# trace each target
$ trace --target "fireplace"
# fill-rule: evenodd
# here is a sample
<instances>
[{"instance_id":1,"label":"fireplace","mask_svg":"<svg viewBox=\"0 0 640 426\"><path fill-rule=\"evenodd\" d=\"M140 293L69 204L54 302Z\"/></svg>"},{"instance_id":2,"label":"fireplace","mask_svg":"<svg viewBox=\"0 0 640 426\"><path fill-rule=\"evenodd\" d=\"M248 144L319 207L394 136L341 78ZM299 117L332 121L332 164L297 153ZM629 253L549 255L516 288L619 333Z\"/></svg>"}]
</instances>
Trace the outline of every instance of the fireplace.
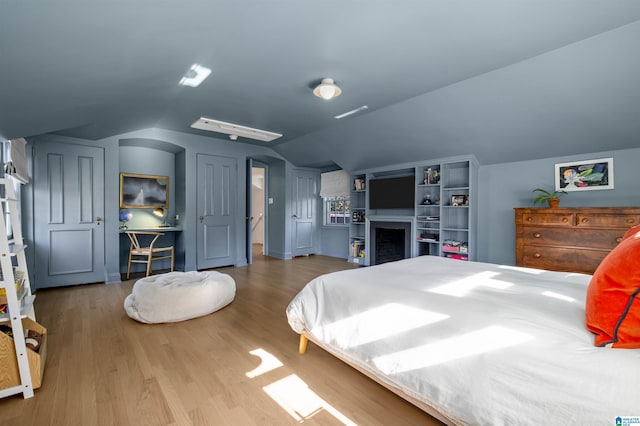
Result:
<instances>
[{"instance_id":1,"label":"fireplace","mask_svg":"<svg viewBox=\"0 0 640 426\"><path fill-rule=\"evenodd\" d=\"M385 221L370 221L370 241L371 247L370 254L371 258L370 265L375 265L393 261L400 260L411 257L411 222Z\"/></svg>"}]
</instances>

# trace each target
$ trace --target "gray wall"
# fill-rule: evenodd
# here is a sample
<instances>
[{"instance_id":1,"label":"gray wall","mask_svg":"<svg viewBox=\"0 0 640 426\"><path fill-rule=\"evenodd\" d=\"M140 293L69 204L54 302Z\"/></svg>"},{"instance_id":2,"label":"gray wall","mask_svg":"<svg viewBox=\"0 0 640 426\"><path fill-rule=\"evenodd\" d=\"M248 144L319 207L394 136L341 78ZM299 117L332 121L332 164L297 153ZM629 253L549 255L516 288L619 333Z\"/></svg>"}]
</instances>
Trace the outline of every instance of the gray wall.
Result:
<instances>
[{"instance_id":1,"label":"gray wall","mask_svg":"<svg viewBox=\"0 0 640 426\"><path fill-rule=\"evenodd\" d=\"M349 252L349 230L348 226L321 226L321 245L320 254L347 259ZM322 224L322 213L320 213L321 222ZM318 204L322 205L322 201Z\"/></svg>"},{"instance_id":2,"label":"gray wall","mask_svg":"<svg viewBox=\"0 0 640 426\"><path fill-rule=\"evenodd\" d=\"M601 206L640 206L640 187L637 183L640 179L640 148L627 150L605 151L566 157L557 157L538 160L481 166L479 172L477 261L511 265L515 265L515 238L514 207L534 207L533 201L536 195L531 191L536 188L553 189L555 164L567 162L613 157L614 161L614 190L594 190L579 192L572 192L562 197L560 207ZM347 258L348 246L348 231L342 232L336 228L322 227L322 253L331 256ZM389 165L390 170L396 166Z\"/></svg>"},{"instance_id":3,"label":"gray wall","mask_svg":"<svg viewBox=\"0 0 640 426\"><path fill-rule=\"evenodd\" d=\"M277 236L270 244L277 253L286 253L286 231L283 213L287 211L286 189L287 175L292 166L271 149L254 145L234 143L224 139L217 139L159 129L145 129L96 141L76 139L58 135L44 135L28 139L31 146L50 141L102 147L105 151L105 253L106 271L105 282L120 281L120 242L118 214L119 210L119 182L120 162L136 161L135 170L125 170L141 173L170 174L155 166L146 164L159 159L175 176L172 186L175 190L171 200L175 205L182 229L181 241L176 244L184 254L184 270L196 270L196 228L197 224L196 199L196 156L200 153L236 158L238 168L238 194L244 194L246 183L246 157L253 157L268 165L270 171L275 173L280 184L271 185L275 203L269 206L268 216L274 220L270 225L269 236ZM245 219L246 201L244 196L240 196L237 203L236 236L236 259L239 266L246 264L245 241ZM26 241L33 240L33 192L28 184L25 189L27 194L23 206L27 207L23 213L28 226L25 232ZM131 159L120 159L120 148L135 151L136 158ZM156 150L171 152L175 160L172 164L165 152L151 155ZM130 167L125 164L123 170Z\"/></svg>"},{"instance_id":4,"label":"gray wall","mask_svg":"<svg viewBox=\"0 0 640 426\"><path fill-rule=\"evenodd\" d=\"M286 251L286 241L287 237L286 232L287 225L286 208L286 166L284 161L273 161L268 168L267 175L268 173L267 197L273 200L273 204L267 204L267 219L268 223L267 228L268 250L268 254L275 257L284 258L288 258Z\"/></svg>"},{"instance_id":5,"label":"gray wall","mask_svg":"<svg viewBox=\"0 0 640 426\"><path fill-rule=\"evenodd\" d=\"M253 157L268 166L268 197L274 198L267 211L269 255L282 258L291 258L290 211L292 165L267 148L157 129L147 129L98 141L86 141L51 134L29 139L30 146L49 141L83 144L102 147L105 151L105 247L107 271L106 281L118 281L120 277L120 244L118 228L119 192L119 171L157 174L173 174L171 202L180 217L180 224L183 228L182 238L176 240L177 250L184 254L184 270L194 270L196 255L196 191L187 189L196 187L196 155L200 153L236 157L238 166L238 194L244 194L246 182L246 157ZM576 156L482 166L479 171L478 261L507 264L515 264L515 233L513 208L533 206L533 189L540 187L552 188L555 163L607 157L614 157L615 190L573 192L562 198L561 206L627 206L640 204L637 166L640 162L640 148L626 150L606 151ZM320 227L319 253L346 259L348 252L348 228ZM245 264L245 197L238 197L237 233L236 240L238 265ZM26 194L23 198L25 237L28 243L33 237L33 197L27 184ZM143 165L152 157L166 166L159 167ZM170 155L165 152L150 156L155 143L161 151L173 151ZM121 145L122 140L147 140L137 145L132 143ZM124 158L123 152L130 153L133 158Z\"/></svg>"},{"instance_id":6,"label":"gray wall","mask_svg":"<svg viewBox=\"0 0 640 426\"><path fill-rule=\"evenodd\" d=\"M175 165L176 161L174 153L151 148L134 146L120 146L119 153L119 169L121 173L131 173L153 175L163 175L169 177L169 212L166 218L172 222L175 215L176 197L176 184ZM151 226L161 222L161 220L152 215L152 209L129 209L133 214L133 218L126 224L131 227L138 227Z\"/></svg>"},{"instance_id":7,"label":"gray wall","mask_svg":"<svg viewBox=\"0 0 640 426\"><path fill-rule=\"evenodd\" d=\"M556 163L613 157L614 161L614 190L594 190L579 192L571 192L561 198L560 207L613 206L640 206L639 168L640 160L640 148L627 150L609 151L565 157L560 157L531 161L500 164L480 167L479 176L478 261L515 265L515 228L513 207L533 207L534 189L539 187L550 189L554 187L554 168Z\"/></svg>"}]
</instances>

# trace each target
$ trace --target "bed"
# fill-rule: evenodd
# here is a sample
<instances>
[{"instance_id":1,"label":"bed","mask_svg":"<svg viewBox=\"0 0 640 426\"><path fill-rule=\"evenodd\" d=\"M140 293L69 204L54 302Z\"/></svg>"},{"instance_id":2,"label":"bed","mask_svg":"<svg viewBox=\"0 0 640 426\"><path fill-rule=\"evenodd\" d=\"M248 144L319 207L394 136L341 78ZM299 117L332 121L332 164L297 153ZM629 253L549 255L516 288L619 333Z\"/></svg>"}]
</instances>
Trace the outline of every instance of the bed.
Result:
<instances>
[{"instance_id":1,"label":"bed","mask_svg":"<svg viewBox=\"0 0 640 426\"><path fill-rule=\"evenodd\" d=\"M323 275L309 282L288 305L286 312L289 324L294 331L301 334L300 351L305 352L307 338L447 424L517 425L566 424L615 425L618 416L640 416L640 349L616 349L594 346L594 335L585 328L585 295L592 275L548 271L476 262L467 262L434 256L421 257Z\"/></svg>"}]
</instances>

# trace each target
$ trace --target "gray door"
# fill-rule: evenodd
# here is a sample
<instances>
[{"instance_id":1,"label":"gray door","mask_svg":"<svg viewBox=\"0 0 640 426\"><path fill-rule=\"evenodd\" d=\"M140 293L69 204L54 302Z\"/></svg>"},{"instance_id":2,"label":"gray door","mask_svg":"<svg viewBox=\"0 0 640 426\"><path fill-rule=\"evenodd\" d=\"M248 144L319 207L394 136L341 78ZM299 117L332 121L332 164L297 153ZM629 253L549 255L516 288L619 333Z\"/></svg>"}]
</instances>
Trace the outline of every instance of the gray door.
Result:
<instances>
[{"instance_id":1,"label":"gray door","mask_svg":"<svg viewBox=\"0 0 640 426\"><path fill-rule=\"evenodd\" d=\"M37 145L34 149L34 207L35 253L35 288L43 288L99 282L105 281L104 242L104 226L101 221L104 214L104 153L102 148L68 144L48 143Z\"/></svg>"},{"instance_id":2,"label":"gray door","mask_svg":"<svg viewBox=\"0 0 640 426\"><path fill-rule=\"evenodd\" d=\"M315 253L315 238L317 225L316 210L318 199L318 177L317 173L299 170L294 170L294 179L292 201L292 252L293 256L300 256Z\"/></svg>"},{"instance_id":3,"label":"gray door","mask_svg":"<svg viewBox=\"0 0 640 426\"><path fill-rule=\"evenodd\" d=\"M237 184L237 164L235 159L226 157L197 154L197 210L198 214L197 231L197 269L205 269L236 264L236 250Z\"/></svg>"}]
</instances>

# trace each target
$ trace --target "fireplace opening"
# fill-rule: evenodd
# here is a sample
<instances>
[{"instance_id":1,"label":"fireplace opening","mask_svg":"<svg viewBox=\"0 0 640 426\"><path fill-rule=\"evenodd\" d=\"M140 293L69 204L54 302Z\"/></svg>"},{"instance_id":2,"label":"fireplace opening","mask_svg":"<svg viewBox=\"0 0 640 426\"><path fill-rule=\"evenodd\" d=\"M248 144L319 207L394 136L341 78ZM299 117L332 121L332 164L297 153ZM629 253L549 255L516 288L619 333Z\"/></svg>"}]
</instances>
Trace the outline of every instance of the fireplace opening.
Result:
<instances>
[{"instance_id":1,"label":"fireplace opening","mask_svg":"<svg viewBox=\"0 0 640 426\"><path fill-rule=\"evenodd\" d=\"M372 265L375 265L409 258L411 250L410 245L411 239L410 235L411 231L411 224L407 222L372 222L371 230L372 249L373 247Z\"/></svg>"}]
</instances>

